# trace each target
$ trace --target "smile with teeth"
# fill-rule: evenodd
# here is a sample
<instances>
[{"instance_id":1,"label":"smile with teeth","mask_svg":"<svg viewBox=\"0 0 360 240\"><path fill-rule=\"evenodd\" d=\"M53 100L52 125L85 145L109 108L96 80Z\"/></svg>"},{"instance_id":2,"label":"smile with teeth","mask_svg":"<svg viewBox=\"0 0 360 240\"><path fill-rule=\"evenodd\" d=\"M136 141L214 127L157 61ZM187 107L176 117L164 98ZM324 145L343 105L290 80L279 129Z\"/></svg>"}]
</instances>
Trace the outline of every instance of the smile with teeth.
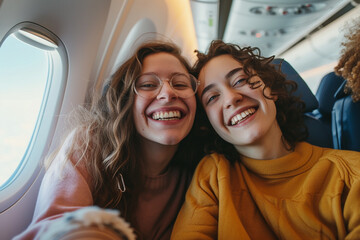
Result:
<instances>
[{"instance_id":1,"label":"smile with teeth","mask_svg":"<svg viewBox=\"0 0 360 240\"><path fill-rule=\"evenodd\" d=\"M233 117L232 116L231 122L231 126L238 124L238 123L255 113L255 108L250 108L238 114Z\"/></svg>"},{"instance_id":2,"label":"smile with teeth","mask_svg":"<svg viewBox=\"0 0 360 240\"><path fill-rule=\"evenodd\" d=\"M181 117L181 112L177 110L173 111L169 111L163 112L164 111L158 112L154 112L151 117L155 120L171 120L180 119Z\"/></svg>"}]
</instances>

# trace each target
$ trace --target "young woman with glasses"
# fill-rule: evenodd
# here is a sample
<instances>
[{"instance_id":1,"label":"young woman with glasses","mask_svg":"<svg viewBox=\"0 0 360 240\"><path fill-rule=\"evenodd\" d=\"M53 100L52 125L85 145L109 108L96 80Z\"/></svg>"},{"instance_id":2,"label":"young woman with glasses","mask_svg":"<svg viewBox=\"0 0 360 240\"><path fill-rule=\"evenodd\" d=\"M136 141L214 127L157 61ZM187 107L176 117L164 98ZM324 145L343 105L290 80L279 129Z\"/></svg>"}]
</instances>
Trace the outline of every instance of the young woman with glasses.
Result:
<instances>
[{"instance_id":1,"label":"young woman with glasses","mask_svg":"<svg viewBox=\"0 0 360 240\"><path fill-rule=\"evenodd\" d=\"M94 205L104 208L120 210L122 216L134 228L138 239L169 239L173 224L184 199L185 193L192 176L193 170L201 156L200 142L195 139L198 135L194 132L197 128L194 124L197 106L195 95L198 85L197 80L189 74L190 67L178 48L172 44L161 42L149 42L139 47L130 59L120 66L113 76L104 93L89 110L83 108L79 111L77 124L55 156L43 180L38 199L33 220L27 230L15 239L37 239L48 227L55 226L54 222L66 212L72 212L81 208ZM102 225L112 225L108 223Z\"/></svg>"}]
</instances>

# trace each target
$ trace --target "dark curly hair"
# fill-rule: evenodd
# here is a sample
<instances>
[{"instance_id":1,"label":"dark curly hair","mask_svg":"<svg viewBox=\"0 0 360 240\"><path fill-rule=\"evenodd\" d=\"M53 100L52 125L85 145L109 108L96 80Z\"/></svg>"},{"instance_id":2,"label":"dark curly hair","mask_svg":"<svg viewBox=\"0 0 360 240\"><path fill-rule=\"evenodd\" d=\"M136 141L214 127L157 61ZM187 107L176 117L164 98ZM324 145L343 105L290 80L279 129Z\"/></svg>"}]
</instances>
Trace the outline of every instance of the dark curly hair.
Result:
<instances>
[{"instance_id":1,"label":"dark curly hair","mask_svg":"<svg viewBox=\"0 0 360 240\"><path fill-rule=\"evenodd\" d=\"M347 33L345 35L345 40L342 44L343 48L342 50L342 54L339 60L338 64L334 69L336 74L342 77L347 80L345 88L345 93L351 93L352 98L354 102L360 101L360 18L356 19L353 24L353 25L347 29Z\"/></svg>"},{"instance_id":2,"label":"dark curly hair","mask_svg":"<svg viewBox=\"0 0 360 240\"><path fill-rule=\"evenodd\" d=\"M286 79L280 70L281 65L271 64L275 56L267 57L262 57L259 48L253 47L246 47L242 48L235 44L225 43L220 40L213 40L206 54L196 51L198 59L193 66L192 73L197 78L201 70L212 58L226 54L231 55L234 59L242 64L245 72L250 77L253 69L259 77L263 80L265 87L263 90L264 97L271 99L277 98L275 102L277 113L276 118L282 132L284 145L290 149L294 149L297 142L305 140L308 134L303 118L303 114L305 109L305 104L298 97L291 95L297 89L297 84L293 81ZM207 153L216 152L223 154L232 162L239 159L239 153L235 150L234 146L226 142L218 136L210 124L203 108L198 117L202 121L203 129L206 130L208 135L206 145L206 149ZM259 87L259 84L250 83L251 78L247 78L247 82L253 88ZM267 96L265 92L266 87L271 89L271 96Z\"/></svg>"}]
</instances>

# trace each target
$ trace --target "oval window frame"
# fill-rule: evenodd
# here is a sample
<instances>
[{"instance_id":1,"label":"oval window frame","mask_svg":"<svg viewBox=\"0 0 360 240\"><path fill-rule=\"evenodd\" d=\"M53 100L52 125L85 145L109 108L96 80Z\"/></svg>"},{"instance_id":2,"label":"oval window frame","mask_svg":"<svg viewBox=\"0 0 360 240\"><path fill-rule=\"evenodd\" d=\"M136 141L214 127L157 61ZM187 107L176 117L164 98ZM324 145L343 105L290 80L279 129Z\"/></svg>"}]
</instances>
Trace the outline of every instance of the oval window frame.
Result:
<instances>
[{"instance_id":1,"label":"oval window frame","mask_svg":"<svg viewBox=\"0 0 360 240\"><path fill-rule=\"evenodd\" d=\"M64 44L55 34L46 28L38 24L31 22L22 22L17 24L8 31L0 42L0 46L10 35L15 34L21 29L34 30L35 32L48 38L57 45L56 51L48 52L49 65L48 76L42 102L30 141L20 163L12 175L0 188L0 213L14 205L27 191L38 177L43 167L43 160L46 156L50 147L53 135L54 135L65 92L67 81L69 65L68 55Z\"/></svg>"}]
</instances>

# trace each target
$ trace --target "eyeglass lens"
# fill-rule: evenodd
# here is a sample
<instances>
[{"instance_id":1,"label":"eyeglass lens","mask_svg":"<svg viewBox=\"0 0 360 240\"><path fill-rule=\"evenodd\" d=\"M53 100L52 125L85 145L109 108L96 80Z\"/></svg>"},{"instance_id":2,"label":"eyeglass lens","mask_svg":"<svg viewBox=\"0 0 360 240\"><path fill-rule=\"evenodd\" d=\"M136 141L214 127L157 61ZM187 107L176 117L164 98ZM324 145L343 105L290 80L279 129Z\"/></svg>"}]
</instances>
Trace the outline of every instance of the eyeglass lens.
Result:
<instances>
[{"instance_id":1,"label":"eyeglass lens","mask_svg":"<svg viewBox=\"0 0 360 240\"><path fill-rule=\"evenodd\" d=\"M136 79L135 86L135 90L137 94L143 97L148 98L153 97L159 93L164 83L159 77L153 74L145 74ZM196 91L197 87L197 83L195 79L188 76L184 74L177 74L173 75L169 82L170 85L173 90L179 97L186 98L194 95Z\"/></svg>"}]
</instances>

